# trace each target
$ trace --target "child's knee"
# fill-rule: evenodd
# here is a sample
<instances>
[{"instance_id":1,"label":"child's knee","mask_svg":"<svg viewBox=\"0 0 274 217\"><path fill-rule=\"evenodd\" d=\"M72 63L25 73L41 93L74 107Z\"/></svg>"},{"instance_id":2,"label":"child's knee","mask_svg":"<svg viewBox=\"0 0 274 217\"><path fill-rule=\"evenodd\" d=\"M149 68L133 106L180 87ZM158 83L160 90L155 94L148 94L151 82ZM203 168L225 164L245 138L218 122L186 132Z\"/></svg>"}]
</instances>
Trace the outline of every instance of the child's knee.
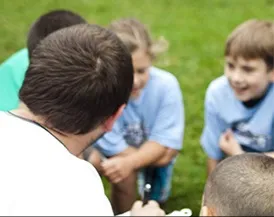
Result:
<instances>
[{"instance_id":1,"label":"child's knee","mask_svg":"<svg viewBox=\"0 0 274 217\"><path fill-rule=\"evenodd\" d=\"M115 184L112 184L113 189L119 192L129 193L127 192L131 191L136 191L137 181L137 176L136 172L132 172L129 176L120 182Z\"/></svg>"}]
</instances>

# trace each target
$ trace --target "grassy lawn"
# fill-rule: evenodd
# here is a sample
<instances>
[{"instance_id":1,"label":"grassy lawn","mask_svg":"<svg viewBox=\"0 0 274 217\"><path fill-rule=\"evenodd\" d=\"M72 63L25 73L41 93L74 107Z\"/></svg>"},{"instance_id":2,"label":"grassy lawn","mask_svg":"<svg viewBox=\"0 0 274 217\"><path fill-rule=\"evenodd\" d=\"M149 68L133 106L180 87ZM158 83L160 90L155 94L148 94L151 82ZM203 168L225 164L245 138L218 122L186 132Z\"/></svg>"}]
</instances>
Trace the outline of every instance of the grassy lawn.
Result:
<instances>
[{"instance_id":1,"label":"grassy lawn","mask_svg":"<svg viewBox=\"0 0 274 217\"><path fill-rule=\"evenodd\" d=\"M51 9L62 8L70 9L79 13L92 23L96 23L105 26L113 19L132 16L138 18L149 26L155 37L164 36L170 43L170 48L168 52L160 57L155 64L160 67L168 70L175 74L180 82L184 97L186 121L184 148L177 161L174 174L172 195L167 205L167 211L187 207L192 209L196 216L199 211L200 201L206 176L205 170L206 158L199 144L199 139L203 126L203 101L206 88L211 80L222 74L223 54L224 43L228 34L232 31L235 26L250 18L257 18L274 19L274 0L169 0L69 0L2 0L0 10L1 27L0 32L0 62L17 50L25 46L26 34L32 21L45 12Z\"/></svg>"}]
</instances>

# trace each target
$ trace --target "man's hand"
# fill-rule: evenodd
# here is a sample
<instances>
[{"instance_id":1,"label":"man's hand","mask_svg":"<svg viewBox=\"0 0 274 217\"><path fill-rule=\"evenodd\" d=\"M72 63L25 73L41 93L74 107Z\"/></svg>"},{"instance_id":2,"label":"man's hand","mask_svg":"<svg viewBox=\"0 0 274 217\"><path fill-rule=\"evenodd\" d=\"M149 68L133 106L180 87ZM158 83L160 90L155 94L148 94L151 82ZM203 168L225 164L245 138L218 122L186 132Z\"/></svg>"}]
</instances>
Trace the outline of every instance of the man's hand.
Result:
<instances>
[{"instance_id":1,"label":"man's hand","mask_svg":"<svg viewBox=\"0 0 274 217\"><path fill-rule=\"evenodd\" d=\"M144 207L143 204L141 201L136 201L138 202L135 202L132 208L131 212L131 216L165 216L165 212L160 208L158 203L154 201L149 201Z\"/></svg>"},{"instance_id":2,"label":"man's hand","mask_svg":"<svg viewBox=\"0 0 274 217\"><path fill-rule=\"evenodd\" d=\"M101 170L103 174L103 175L107 177L111 183L117 183L128 177L133 171L134 173L135 168L132 162L128 157L116 156L118 157L113 157L102 162L101 165Z\"/></svg>"},{"instance_id":3,"label":"man's hand","mask_svg":"<svg viewBox=\"0 0 274 217\"><path fill-rule=\"evenodd\" d=\"M239 144L233 135L232 131L229 128L226 132L221 135L219 143L220 145L220 147L227 155L232 156L240 154L243 154L244 152Z\"/></svg>"}]
</instances>

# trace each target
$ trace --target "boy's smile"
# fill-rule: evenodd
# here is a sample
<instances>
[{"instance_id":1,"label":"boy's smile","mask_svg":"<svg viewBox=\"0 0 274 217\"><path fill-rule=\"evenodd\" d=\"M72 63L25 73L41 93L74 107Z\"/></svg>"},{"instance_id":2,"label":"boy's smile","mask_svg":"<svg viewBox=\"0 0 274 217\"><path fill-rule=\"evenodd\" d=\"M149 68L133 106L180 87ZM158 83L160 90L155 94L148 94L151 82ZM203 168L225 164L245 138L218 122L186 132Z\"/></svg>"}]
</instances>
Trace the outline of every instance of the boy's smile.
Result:
<instances>
[{"instance_id":1,"label":"boy's smile","mask_svg":"<svg viewBox=\"0 0 274 217\"><path fill-rule=\"evenodd\" d=\"M241 57L236 58L236 59L229 56L225 58L226 65L225 63L225 74L228 79L232 89L233 89L235 96L241 101L245 102L253 99L260 98L265 93L270 82L273 82L274 78L274 70L272 69L271 71L267 69L267 66L263 59L258 58L254 59L247 60Z\"/></svg>"}]
</instances>

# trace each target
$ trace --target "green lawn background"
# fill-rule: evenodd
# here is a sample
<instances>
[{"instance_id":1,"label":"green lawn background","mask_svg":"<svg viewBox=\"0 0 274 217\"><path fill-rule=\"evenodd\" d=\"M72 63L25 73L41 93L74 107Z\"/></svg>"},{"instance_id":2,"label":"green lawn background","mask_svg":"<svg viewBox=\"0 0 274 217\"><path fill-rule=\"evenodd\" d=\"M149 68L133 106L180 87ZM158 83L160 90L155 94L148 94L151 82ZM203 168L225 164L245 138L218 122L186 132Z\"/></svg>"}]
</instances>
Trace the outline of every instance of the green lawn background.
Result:
<instances>
[{"instance_id":1,"label":"green lawn background","mask_svg":"<svg viewBox=\"0 0 274 217\"><path fill-rule=\"evenodd\" d=\"M186 121L184 148L177 161L174 173L172 195L167 205L167 211L187 207L193 210L194 215L198 215L201 196L206 176L206 158L199 144L199 139L203 126L203 102L205 91L211 80L222 74L223 68L223 55L224 45L227 35L240 23L250 18L274 19L274 0L268 0L65 0L1 0L0 15L1 26L0 31L0 61L2 61L17 50L25 46L26 36L29 27L34 20L43 13L52 9L63 8L72 10L82 15L90 22L105 26L112 20L124 17L133 17L137 18L149 26L155 38L163 36L170 42L170 50L156 61L156 65L169 71L176 75L180 83L184 97ZM108 194L110 189L106 184Z\"/></svg>"}]
</instances>

